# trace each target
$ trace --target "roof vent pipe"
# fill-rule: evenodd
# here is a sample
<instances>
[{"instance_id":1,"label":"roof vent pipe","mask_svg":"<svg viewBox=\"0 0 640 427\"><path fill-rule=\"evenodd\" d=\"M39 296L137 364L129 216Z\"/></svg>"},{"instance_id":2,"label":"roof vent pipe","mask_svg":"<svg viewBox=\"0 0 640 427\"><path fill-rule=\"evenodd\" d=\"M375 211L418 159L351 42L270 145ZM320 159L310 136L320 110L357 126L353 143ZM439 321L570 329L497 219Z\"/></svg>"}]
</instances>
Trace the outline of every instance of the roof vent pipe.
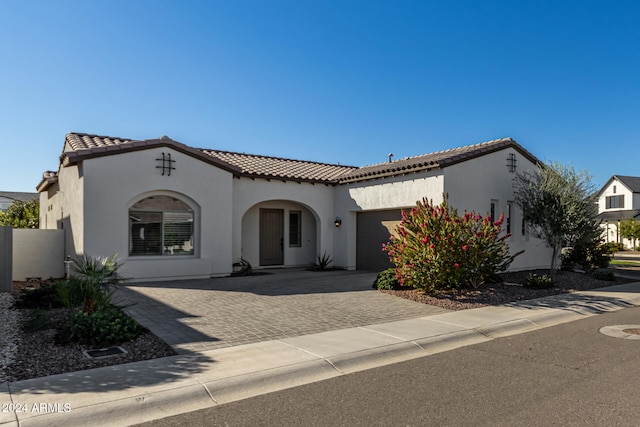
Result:
<instances>
[{"instance_id":1,"label":"roof vent pipe","mask_svg":"<svg viewBox=\"0 0 640 427\"><path fill-rule=\"evenodd\" d=\"M393 153L389 153L388 156L388 161L389 163L392 162Z\"/></svg>"}]
</instances>

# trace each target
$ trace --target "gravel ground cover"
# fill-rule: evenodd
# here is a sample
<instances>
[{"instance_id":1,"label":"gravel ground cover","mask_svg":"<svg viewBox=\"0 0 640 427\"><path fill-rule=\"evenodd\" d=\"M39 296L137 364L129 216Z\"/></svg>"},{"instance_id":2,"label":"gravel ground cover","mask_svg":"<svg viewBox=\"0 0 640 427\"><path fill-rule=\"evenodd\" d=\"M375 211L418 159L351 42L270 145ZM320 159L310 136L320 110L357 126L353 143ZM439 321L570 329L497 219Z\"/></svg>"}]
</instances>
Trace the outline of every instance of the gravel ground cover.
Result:
<instances>
[{"instance_id":1,"label":"gravel ground cover","mask_svg":"<svg viewBox=\"0 0 640 427\"><path fill-rule=\"evenodd\" d=\"M12 307L15 297L7 293L0 293L0 383L16 381L45 376L174 355L174 350L150 332L144 334L134 341L122 344L128 354L101 359L87 359L82 352L89 347L77 345L58 346L54 344L55 326L64 318L64 309L52 310L48 328L35 332L25 332L22 328L22 323L31 316L28 310L18 310ZM452 310L461 310L537 298L545 296L598 288L631 282L633 280L618 278L616 282L598 280L586 274L570 272L558 272L555 288L539 290L527 289L522 286L530 272L503 273L504 283L484 286L478 291L467 290L462 292L442 294L436 297L413 290L381 291L399 297ZM543 275L544 270L535 272ZM14 289L18 290L21 284Z\"/></svg>"},{"instance_id":2,"label":"gravel ground cover","mask_svg":"<svg viewBox=\"0 0 640 427\"><path fill-rule=\"evenodd\" d=\"M14 299L12 295L4 292L0 292L0 384L8 379L6 375L7 369L11 364L15 362L17 353L19 340L21 333L21 315L20 311L13 308Z\"/></svg>"},{"instance_id":3,"label":"gravel ground cover","mask_svg":"<svg viewBox=\"0 0 640 427\"><path fill-rule=\"evenodd\" d=\"M150 332L145 332L135 340L121 345L128 353L101 359L87 358L83 352L92 348L82 345L55 345L54 340L57 325L65 318L65 309L55 309L50 311L50 316L45 329L33 332L26 332L22 325L31 318L32 310L13 308L16 296L2 292L0 298L0 383L7 381L11 382L40 377L107 366L175 355L175 351L168 345ZM16 291L25 285L20 283L13 287Z\"/></svg>"},{"instance_id":4,"label":"gravel ground cover","mask_svg":"<svg viewBox=\"0 0 640 427\"><path fill-rule=\"evenodd\" d=\"M575 272L558 271L555 282L557 286L547 289L530 289L523 286L529 274L548 274L548 270L513 272L500 274L504 283L482 285L478 290L464 290L460 292L444 292L437 296L427 295L420 291L411 289L403 290L380 290L384 292L399 297L452 310L461 310L527 300L554 295L594 289L632 282L633 280L619 277L614 281L599 280L587 274Z\"/></svg>"}]
</instances>

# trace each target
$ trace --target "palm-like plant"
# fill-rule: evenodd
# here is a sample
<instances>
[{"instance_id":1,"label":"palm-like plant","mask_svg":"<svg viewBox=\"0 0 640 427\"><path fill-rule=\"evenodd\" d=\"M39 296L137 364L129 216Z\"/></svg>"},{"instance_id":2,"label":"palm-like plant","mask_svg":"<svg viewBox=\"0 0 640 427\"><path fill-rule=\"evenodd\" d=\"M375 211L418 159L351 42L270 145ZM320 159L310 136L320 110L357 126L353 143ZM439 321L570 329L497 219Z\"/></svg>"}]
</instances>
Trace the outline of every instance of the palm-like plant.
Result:
<instances>
[{"instance_id":1,"label":"palm-like plant","mask_svg":"<svg viewBox=\"0 0 640 427\"><path fill-rule=\"evenodd\" d=\"M91 257L84 254L81 258L73 260L72 268L74 273L72 280L76 282L76 285L82 295L83 305L83 311L90 314L97 310L107 308L112 305L111 300L117 285L126 281L125 277L121 275L118 271L122 265L119 261L117 255L113 255L109 257Z\"/></svg>"}]
</instances>

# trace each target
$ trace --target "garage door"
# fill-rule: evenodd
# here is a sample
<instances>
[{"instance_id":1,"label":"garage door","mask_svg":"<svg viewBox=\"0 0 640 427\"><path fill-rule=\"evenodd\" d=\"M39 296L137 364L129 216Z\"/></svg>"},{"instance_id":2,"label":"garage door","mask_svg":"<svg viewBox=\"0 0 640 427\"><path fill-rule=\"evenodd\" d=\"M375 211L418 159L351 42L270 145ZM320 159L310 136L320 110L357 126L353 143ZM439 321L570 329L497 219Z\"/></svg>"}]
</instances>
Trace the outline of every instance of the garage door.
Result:
<instances>
[{"instance_id":1,"label":"garage door","mask_svg":"<svg viewBox=\"0 0 640 427\"><path fill-rule=\"evenodd\" d=\"M357 269L364 270L380 271L392 266L386 253L382 251L382 244L388 242L390 235L401 220L401 210L386 210L382 211L360 212L357 215L357 234L356 265Z\"/></svg>"}]
</instances>

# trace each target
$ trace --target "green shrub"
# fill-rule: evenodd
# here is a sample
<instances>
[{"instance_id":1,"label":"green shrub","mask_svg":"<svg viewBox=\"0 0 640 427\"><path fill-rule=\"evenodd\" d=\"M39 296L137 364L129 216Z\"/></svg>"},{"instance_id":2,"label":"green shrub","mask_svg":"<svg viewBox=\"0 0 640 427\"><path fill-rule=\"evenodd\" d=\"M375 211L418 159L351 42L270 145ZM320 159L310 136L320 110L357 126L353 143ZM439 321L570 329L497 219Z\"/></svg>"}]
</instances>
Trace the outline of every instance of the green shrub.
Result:
<instances>
[{"instance_id":1,"label":"green shrub","mask_svg":"<svg viewBox=\"0 0 640 427\"><path fill-rule=\"evenodd\" d=\"M607 268L611 259L608 254L608 249L605 245L584 243L578 242L574 247L565 249L561 255L562 263L562 270L571 271L578 266L586 271L591 271L597 268Z\"/></svg>"},{"instance_id":2,"label":"green shrub","mask_svg":"<svg viewBox=\"0 0 640 427\"><path fill-rule=\"evenodd\" d=\"M593 271L593 277L599 280L610 281L615 281L616 279L614 273L611 269L601 268L603 269L597 269Z\"/></svg>"},{"instance_id":3,"label":"green shrub","mask_svg":"<svg viewBox=\"0 0 640 427\"><path fill-rule=\"evenodd\" d=\"M50 311L45 309L38 308L32 312L29 319L24 323L23 327L26 332L32 332L44 329L49 325L50 317Z\"/></svg>"},{"instance_id":4,"label":"green shrub","mask_svg":"<svg viewBox=\"0 0 640 427\"><path fill-rule=\"evenodd\" d=\"M621 243L613 242L603 243L603 249L605 253L610 254L614 254L617 252L619 252L624 250L624 245Z\"/></svg>"},{"instance_id":5,"label":"green shrub","mask_svg":"<svg viewBox=\"0 0 640 427\"><path fill-rule=\"evenodd\" d=\"M109 257L94 257L84 256L79 259L74 259L72 264L73 274L70 286L74 288L80 293L82 300L82 311L90 314L96 311L107 310L112 304L112 298L117 286L126 280L118 271L122 265L118 260L116 254Z\"/></svg>"},{"instance_id":6,"label":"green shrub","mask_svg":"<svg viewBox=\"0 0 640 427\"><path fill-rule=\"evenodd\" d=\"M409 212L403 212L401 224L396 228L397 236L391 236L390 242L382 246L396 267L395 272L401 285L414 287L429 292L436 292L446 289L457 289L468 286L477 288L498 272L505 271L518 253L510 256L505 240L509 235L500 236L503 217L494 222L488 216L483 217L472 212L465 212L463 216L459 217L456 210L449 207L446 198L440 206L435 206L425 198Z\"/></svg>"},{"instance_id":7,"label":"green shrub","mask_svg":"<svg viewBox=\"0 0 640 427\"><path fill-rule=\"evenodd\" d=\"M390 268L379 272L374 282L372 287L379 290L383 289L388 290L398 289L402 287L396 277L396 273L394 268Z\"/></svg>"},{"instance_id":8,"label":"green shrub","mask_svg":"<svg viewBox=\"0 0 640 427\"><path fill-rule=\"evenodd\" d=\"M87 297L88 287L84 285L82 281L74 278L60 281L56 283L57 296L62 305L71 309L82 305Z\"/></svg>"},{"instance_id":9,"label":"green shrub","mask_svg":"<svg viewBox=\"0 0 640 427\"><path fill-rule=\"evenodd\" d=\"M80 310L70 317L60 328L56 336L56 343L61 344L74 343L85 344L97 347L103 347L133 340L141 334L143 330L133 319L116 307L109 308L89 313Z\"/></svg>"},{"instance_id":10,"label":"green shrub","mask_svg":"<svg viewBox=\"0 0 640 427\"><path fill-rule=\"evenodd\" d=\"M39 288L31 289L22 289L16 301L16 306L19 308L32 308L47 309L63 307L63 303L59 299L56 286L52 284L42 284Z\"/></svg>"},{"instance_id":11,"label":"green shrub","mask_svg":"<svg viewBox=\"0 0 640 427\"><path fill-rule=\"evenodd\" d=\"M555 284L551 277L547 275L541 275L530 273L527 278L526 283L523 285L527 288L534 289L543 289L554 288Z\"/></svg>"}]
</instances>

